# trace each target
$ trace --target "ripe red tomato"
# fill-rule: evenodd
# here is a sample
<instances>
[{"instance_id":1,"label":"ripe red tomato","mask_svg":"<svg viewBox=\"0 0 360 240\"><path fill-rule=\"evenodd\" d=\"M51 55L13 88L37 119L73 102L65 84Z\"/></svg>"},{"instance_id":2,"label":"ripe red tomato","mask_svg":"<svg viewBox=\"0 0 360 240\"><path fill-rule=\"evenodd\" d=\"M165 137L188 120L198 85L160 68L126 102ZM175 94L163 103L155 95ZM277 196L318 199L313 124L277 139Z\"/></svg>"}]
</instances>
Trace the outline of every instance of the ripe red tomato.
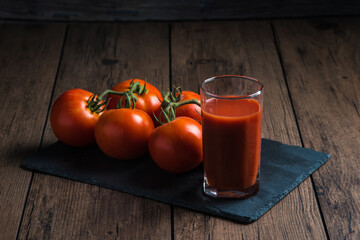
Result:
<instances>
[{"instance_id":1,"label":"ripe red tomato","mask_svg":"<svg viewBox=\"0 0 360 240\"><path fill-rule=\"evenodd\" d=\"M158 115L160 111L161 101L163 100L162 95L158 89L150 83L146 82L146 89L149 91L140 95L136 93L133 94L137 97L136 105L135 103L135 108L141 110L145 112L153 119L154 123L158 122L154 119L153 113ZM128 90L132 81L139 82L144 87L145 81L140 79L131 79L119 83L111 89L118 92L124 92ZM112 109L116 108L117 105L122 96L110 94L109 93L108 97L110 101L107 108ZM122 106L124 105L125 99L122 99Z\"/></svg>"},{"instance_id":2,"label":"ripe red tomato","mask_svg":"<svg viewBox=\"0 0 360 240\"><path fill-rule=\"evenodd\" d=\"M95 129L95 136L97 144L104 153L111 157L119 159L134 159L142 156L148 151L148 140L154 128L153 122L149 115L143 111L135 109L122 108L122 109L106 110L99 119Z\"/></svg>"},{"instance_id":3,"label":"ripe red tomato","mask_svg":"<svg viewBox=\"0 0 360 240\"><path fill-rule=\"evenodd\" d=\"M192 118L196 120L201 123L201 116L200 114L201 110L200 106L199 106L195 104L187 104L179 107L175 109L176 115L177 117L184 116ZM194 92L190 91L182 91L180 102L183 102L187 100L196 99L200 102L200 95Z\"/></svg>"},{"instance_id":4,"label":"ripe red tomato","mask_svg":"<svg viewBox=\"0 0 360 240\"><path fill-rule=\"evenodd\" d=\"M149 151L152 158L157 165L164 170L173 173L183 173L191 170L198 166L202 161L202 130L201 125L193 119L186 117L178 117L176 119L158 127L152 133L149 140Z\"/></svg>"},{"instance_id":5,"label":"ripe red tomato","mask_svg":"<svg viewBox=\"0 0 360 240\"><path fill-rule=\"evenodd\" d=\"M82 89L72 89L63 93L54 103L51 109L50 116L50 120L51 126L55 135L59 140L68 145L78 147L93 145L95 142L94 132L95 126L101 113L92 112L88 107L88 99L94 94Z\"/></svg>"}]
</instances>

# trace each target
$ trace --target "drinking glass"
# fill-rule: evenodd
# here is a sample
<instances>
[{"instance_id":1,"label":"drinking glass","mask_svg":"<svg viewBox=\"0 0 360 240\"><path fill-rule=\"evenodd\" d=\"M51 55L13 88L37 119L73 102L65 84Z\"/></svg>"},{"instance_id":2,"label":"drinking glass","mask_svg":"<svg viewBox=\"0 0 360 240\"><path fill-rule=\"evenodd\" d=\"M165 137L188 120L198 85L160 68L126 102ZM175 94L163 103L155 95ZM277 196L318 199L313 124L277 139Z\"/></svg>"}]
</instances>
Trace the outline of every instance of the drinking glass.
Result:
<instances>
[{"instance_id":1,"label":"drinking glass","mask_svg":"<svg viewBox=\"0 0 360 240\"><path fill-rule=\"evenodd\" d=\"M204 179L203 185L204 193L210 196L218 198L246 198L256 194L259 190L261 146L262 111L263 113L263 84L257 80L249 77L234 75L224 75L209 78L203 82L200 89L203 139Z\"/></svg>"}]
</instances>

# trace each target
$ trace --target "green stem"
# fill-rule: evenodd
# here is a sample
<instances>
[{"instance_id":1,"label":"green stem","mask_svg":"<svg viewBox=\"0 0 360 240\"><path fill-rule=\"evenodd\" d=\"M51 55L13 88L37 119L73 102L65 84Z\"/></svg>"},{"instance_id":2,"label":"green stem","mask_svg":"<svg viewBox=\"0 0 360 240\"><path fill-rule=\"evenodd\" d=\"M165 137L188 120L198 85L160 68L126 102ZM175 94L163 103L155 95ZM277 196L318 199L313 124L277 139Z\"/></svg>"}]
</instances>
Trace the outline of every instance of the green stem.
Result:
<instances>
[{"instance_id":1,"label":"green stem","mask_svg":"<svg viewBox=\"0 0 360 240\"><path fill-rule=\"evenodd\" d=\"M187 104L195 104L200 107L202 107L201 106L200 102L196 99L192 99L180 102L181 100L182 95L182 91L180 87L176 88L172 88L174 89L172 91L168 91L166 94L162 94L163 96L163 100L161 106L161 112L159 116L159 120L155 115L156 120L161 124L165 124L161 121L162 117L165 119L165 123L167 123L175 119L176 117L176 108L180 107Z\"/></svg>"},{"instance_id":2,"label":"green stem","mask_svg":"<svg viewBox=\"0 0 360 240\"><path fill-rule=\"evenodd\" d=\"M140 95L144 94L147 89L146 88L146 82L143 87L140 83L141 82L136 82L132 84L131 84L129 89L128 90L124 92L120 92L108 89L104 91L104 92L99 95L98 99L101 100L102 100L102 98L109 94L118 95L126 95L126 92L131 95L132 93L136 93Z\"/></svg>"},{"instance_id":3,"label":"green stem","mask_svg":"<svg viewBox=\"0 0 360 240\"><path fill-rule=\"evenodd\" d=\"M188 104L195 104L199 106L200 108L200 102L196 99L192 99L181 102L176 102L166 101L169 99L165 99L170 95L166 94L164 97L164 101L162 103L161 113L159 117L160 121L157 121L161 124L165 124L161 122L161 116L164 116L165 122L167 123L175 119L176 117L176 108Z\"/></svg>"},{"instance_id":4,"label":"green stem","mask_svg":"<svg viewBox=\"0 0 360 240\"><path fill-rule=\"evenodd\" d=\"M122 92L118 92L113 90L107 89L109 90L106 90L102 93L101 93L97 99L100 100L102 100L102 98L109 94L118 95L124 95L126 94Z\"/></svg>"},{"instance_id":5,"label":"green stem","mask_svg":"<svg viewBox=\"0 0 360 240\"><path fill-rule=\"evenodd\" d=\"M168 91L163 97L163 102L169 103L173 102L171 98L171 94L172 96L171 92Z\"/></svg>"},{"instance_id":6,"label":"green stem","mask_svg":"<svg viewBox=\"0 0 360 240\"><path fill-rule=\"evenodd\" d=\"M92 94L87 101L87 106L90 110L92 113L96 113L98 114L102 112L107 108L109 101L106 101L101 103L101 99L97 98L95 100L95 94Z\"/></svg>"},{"instance_id":7,"label":"green stem","mask_svg":"<svg viewBox=\"0 0 360 240\"><path fill-rule=\"evenodd\" d=\"M175 109L181 106L188 104L195 104L199 106L200 108L201 106L200 102L196 99L189 99L191 100L187 100L182 102L172 103L172 104L175 108Z\"/></svg>"},{"instance_id":8,"label":"green stem","mask_svg":"<svg viewBox=\"0 0 360 240\"><path fill-rule=\"evenodd\" d=\"M173 87L173 90L171 94L171 98L172 102L179 102L181 99L182 94L182 90L181 87Z\"/></svg>"},{"instance_id":9,"label":"green stem","mask_svg":"<svg viewBox=\"0 0 360 240\"><path fill-rule=\"evenodd\" d=\"M169 117L167 113L167 112L162 109L161 110L165 119L166 123L168 123L174 119L169 118ZM161 119L161 115L160 118L160 124L162 124Z\"/></svg>"},{"instance_id":10,"label":"green stem","mask_svg":"<svg viewBox=\"0 0 360 240\"><path fill-rule=\"evenodd\" d=\"M124 92L120 92L112 90L109 89L100 94L98 98L94 99L94 97L90 98L89 97L88 103L89 109L94 112L98 110L101 106L99 106L100 101L106 96L110 94L114 95L118 95L122 96L117 106L119 108L121 107L121 103L124 96L125 98L125 108L135 108L135 103L136 103L138 99L136 95L133 94L135 93L139 95L147 94L148 90L147 88L146 90L146 79L143 87L140 83L141 82L136 82L132 81L130 85L129 89ZM108 103L108 99L106 102Z\"/></svg>"}]
</instances>

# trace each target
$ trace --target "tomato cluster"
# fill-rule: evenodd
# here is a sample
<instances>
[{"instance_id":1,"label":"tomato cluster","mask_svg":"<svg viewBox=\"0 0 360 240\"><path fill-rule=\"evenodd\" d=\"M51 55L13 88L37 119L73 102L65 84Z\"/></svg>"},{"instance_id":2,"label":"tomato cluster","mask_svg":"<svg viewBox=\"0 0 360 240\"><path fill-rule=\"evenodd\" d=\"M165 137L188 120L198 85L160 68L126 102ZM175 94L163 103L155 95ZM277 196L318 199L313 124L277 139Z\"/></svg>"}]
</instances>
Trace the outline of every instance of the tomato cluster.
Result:
<instances>
[{"instance_id":1,"label":"tomato cluster","mask_svg":"<svg viewBox=\"0 0 360 240\"><path fill-rule=\"evenodd\" d=\"M98 96L82 89L72 89L65 92L54 102L50 114L50 123L56 137L65 144L75 147L89 146L96 143L105 154L111 157L124 160L138 158L149 152L152 159L163 170L173 173L182 173L192 170L202 162L202 136L199 95L193 92L176 89L172 92L168 92L164 97L156 87L141 79L132 79L121 82Z\"/></svg>"}]
</instances>

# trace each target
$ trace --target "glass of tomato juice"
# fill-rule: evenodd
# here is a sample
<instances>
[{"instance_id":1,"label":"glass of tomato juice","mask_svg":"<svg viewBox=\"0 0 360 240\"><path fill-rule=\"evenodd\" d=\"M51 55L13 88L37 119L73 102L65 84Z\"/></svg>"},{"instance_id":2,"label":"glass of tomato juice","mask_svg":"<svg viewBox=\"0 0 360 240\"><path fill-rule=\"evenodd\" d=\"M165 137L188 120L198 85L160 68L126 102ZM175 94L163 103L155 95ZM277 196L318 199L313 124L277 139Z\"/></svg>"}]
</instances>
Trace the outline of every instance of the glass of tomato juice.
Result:
<instances>
[{"instance_id":1,"label":"glass of tomato juice","mask_svg":"<svg viewBox=\"0 0 360 240\"><path fill-rule=\"evenodd\" d=\"M262 115L263 109L263 84L257 80L249 77L234 75L224 75L222 76L216 76L205 80L200 87L203 141L204 179L203 185L204 193L210 196L218 198L246 198L256 194L259 190L260 168L261 144Z\"/></svg>"}]
</instances>

